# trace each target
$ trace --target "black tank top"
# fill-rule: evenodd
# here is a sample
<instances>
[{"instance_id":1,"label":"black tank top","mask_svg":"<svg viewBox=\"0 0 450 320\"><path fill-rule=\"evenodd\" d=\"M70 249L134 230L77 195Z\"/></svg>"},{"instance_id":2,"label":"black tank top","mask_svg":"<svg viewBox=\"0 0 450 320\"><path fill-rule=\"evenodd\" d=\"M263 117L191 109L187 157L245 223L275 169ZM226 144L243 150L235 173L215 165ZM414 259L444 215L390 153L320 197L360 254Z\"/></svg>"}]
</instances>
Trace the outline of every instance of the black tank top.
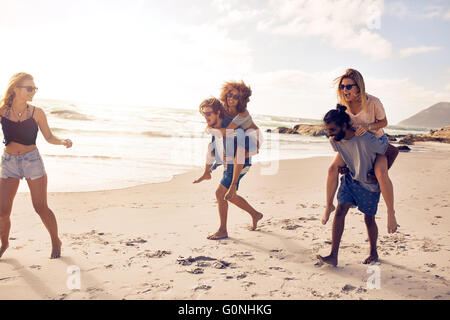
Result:
<instances>
[{"instance_id":1,"label":"black tank top","mask_svg":"<svg viewBox=\"0 0 450 320\"><path fill-rule=\"evenodd\" d=\"M16 122L9 119L9 115L11 110L10 106L7 110L5 116L2 117L1 121L4 138L4 143L6 147L11 141L13 141L23 145L35 145L38 131L38 126L36 122L33 117L35 109L34 106L33 111L30 116L30 109L27 104L27 119L23 121L18 121Z\"/></svg>"}]
</instances>

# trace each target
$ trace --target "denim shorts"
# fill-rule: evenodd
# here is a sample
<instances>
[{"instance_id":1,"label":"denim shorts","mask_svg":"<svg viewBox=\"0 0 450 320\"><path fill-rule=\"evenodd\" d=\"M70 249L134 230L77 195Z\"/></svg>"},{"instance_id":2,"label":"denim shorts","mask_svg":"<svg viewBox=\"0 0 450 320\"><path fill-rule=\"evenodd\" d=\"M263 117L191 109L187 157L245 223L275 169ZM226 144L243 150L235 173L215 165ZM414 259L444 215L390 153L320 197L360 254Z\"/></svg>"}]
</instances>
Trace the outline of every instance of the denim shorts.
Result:
<instances>
[{"instance_id":1,"label":"denim shorts","mask_svg":"<svg viewBox=\"0 0 450 320\"><path fill-rule=\"evenodd\" d=\"M24 178L34 180L40 178L46 174L43 162L38 149L34 149L34 150L22 155L15 156L10 154L6 152L3 153L1 161L1 178L5 179L10 177L20 179Z\"/></svg>"},{"instance_id":2,"label":"denim shorts","mask_svg":"<svg viewBox=\"0 0 450 320\"><path fill-rule=\"evenodd\" d=\"M356 180L353 180L349 173L341 177L341 183L338 192L337 198L339 203L349 203L353 206L358 207L359 210L365 214L374 216L376 214L380 197L380 192L372 192L362 187L360 183Z\"/></svg>"},{"instance_id":3,"label":"denim shorts","mask_svg":"<svg viewBox=\"0 0 450 320\"><path fill-rule=\"evenodd\" d=\"M220 182L221 186L222 185L227 189L229 189L231 185L233 177L233 171L231 170L225 170L223 176L222 180ZM238 179L237 185L237 189L236 187L237 191L239 187L239 183L243 176L249 171L250 167L251 166L244 166Z\"/></svg>"}]
</instances>

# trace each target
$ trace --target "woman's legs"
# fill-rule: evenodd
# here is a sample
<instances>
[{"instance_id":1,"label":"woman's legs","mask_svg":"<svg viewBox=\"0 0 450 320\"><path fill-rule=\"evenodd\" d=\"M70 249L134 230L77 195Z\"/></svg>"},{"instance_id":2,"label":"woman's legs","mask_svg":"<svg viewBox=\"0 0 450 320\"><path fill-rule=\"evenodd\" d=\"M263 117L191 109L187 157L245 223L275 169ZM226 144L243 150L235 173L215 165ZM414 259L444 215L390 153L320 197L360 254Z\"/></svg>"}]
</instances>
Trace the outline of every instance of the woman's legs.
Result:
<instances>
[{"instance_id":1,"label":"woman's legs","mask_svg":"<svg viewBox=\"0 0 450 320\"><path fill-rule=\"evenodd\" d=\"M388 213L395 213L394 206L394 201L393 186L391 181L388 175L388 170L387 159L385 155L377 155L374 168L375 174L377 179L380 186L381 192L385 201L387 207Z\"/></svg>"},{"instance_id":2,"label":"woman's legs","mask_svg":"<svg viewBox=\"0 0 450 320\"><path fill-rule=\"evenodd\" d=\"M387 149L385 155L387 159L387 166L388 170L389 170L397 157L399 152L398 148L390 144L389 144Z\"/></svg>"},{"instance_id":3,"label":"woman's legs","mask_svg":"<svg viewBox=\"0 0 450 320\"><path fill-rule=\"evenodd\" d=\"M326 185L326 207L322 221L322 224L326 224L329 219L330 214L335 210L335 206L334 206L333 202L336 192L338 184L339 168L346 165L339 153L337 153L335 158L332 163L328 169L328 173Z\"/></svg>"},{"instance_id":4,"label":"woman's legs","mask_svg":"<svg viewBox=\"0 0 450 320\"><path fill-rule=\"evenodd\" d=\"M7 249L9 245L9 236L11 224L10 220L10 216L12 208L14 198L17 192L20 180L16 178L9 178L5 179L1 178L0 181L0 235L1 241L0 254L0 258L4 253Z\"/></svg>"},{"instance_id":5,"label":"woman's legs","mask_svg":"<svg viewBox=\"0 0 450 320\"><path fill-rule=\"evenodd\" d=\"M394 233L397 229L397 223L395 218L394 199L393 185L388 175L388 166L387 159L385 155L377 155L375 163L375 174L377 179L380 186L380 189L387 207L388 219L388 233Z\"/></svg>"},{"instance_id":6,"label":"woman's legs","mask_svg":"<svg viewBox=\"0 0 450 320\"><path fill-rule=\"evenodd\" d=\"M48 231L50 235L52 243L52 250L51 257L52 259L59 258L61 253L61 247L62 243L58 236L58 230L56 218L53 212L49 208L47 202L47 174L42 177L34 180L28 179L27 180L31 195L32 199L33 206L36 212L37 212Z\"/></svg>"}]
</instances>

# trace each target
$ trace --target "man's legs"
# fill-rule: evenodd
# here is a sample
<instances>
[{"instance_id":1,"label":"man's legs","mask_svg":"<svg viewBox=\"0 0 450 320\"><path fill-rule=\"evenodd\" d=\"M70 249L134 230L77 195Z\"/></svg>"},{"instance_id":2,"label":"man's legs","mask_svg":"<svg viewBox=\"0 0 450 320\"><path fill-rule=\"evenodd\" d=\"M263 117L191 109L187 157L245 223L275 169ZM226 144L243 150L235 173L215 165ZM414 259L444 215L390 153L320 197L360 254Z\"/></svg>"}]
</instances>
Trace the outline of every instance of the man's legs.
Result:
<instances>
[{"instance_id":1,"label":"man's legs","mask_svg":"<svg viewBox=\"0 0 450 320\"><path fill-rule=\"evenodd\" d=\"M229 201L241 209L247 212L251 215L253 221L252 226L248 229L252 231L256 230L258 221L262 219L263 215L263 214L255 210L245 199L238 195L233 196Z\"/></svg>"},{"instance_id":2,"label":"man's legs","mask_svg":"<svg viewBox=\"0 0 450 320\"><path fill-rule=\"evenodd\" d=\"M364 260L363 264L371 264L369 263L374 262L378 261L377 246L378 230L374 215L369 215L365 214L365 222L367 229L370 245L370 253L369 257Z\"/></svg>"},{"instance_id":3,"label":"man's legs","mask_svg":"<svg viewBox=\"0 0 450 320\"><path fill-rule=\"evenodd\" d=\"M345 217L351 205L350 203L338 203L338 205L333 222L332 235L332 246L330 255L326 257L323 257L317 254L317 258L322 262L336 266L338 262L338 254L340 243L344 229L345 221Z\"/></svg>"},{"instance_id":4,"label":"man's legs","mask_svg":"<svg viewBox=\"0 0 450 320\"><path fill-rule=\"evenodd\" d=\"M227 221L228 205L228 201L225 200L224 197L228 189L226 188L221 184L220 183L216 191L216 199L217 201L219 214L220 224L219 228L217 232L213 234L208 236L207 239L213 240L217 240L226 238L228 237L227 228Z\"/></svg>"}]
</instances>

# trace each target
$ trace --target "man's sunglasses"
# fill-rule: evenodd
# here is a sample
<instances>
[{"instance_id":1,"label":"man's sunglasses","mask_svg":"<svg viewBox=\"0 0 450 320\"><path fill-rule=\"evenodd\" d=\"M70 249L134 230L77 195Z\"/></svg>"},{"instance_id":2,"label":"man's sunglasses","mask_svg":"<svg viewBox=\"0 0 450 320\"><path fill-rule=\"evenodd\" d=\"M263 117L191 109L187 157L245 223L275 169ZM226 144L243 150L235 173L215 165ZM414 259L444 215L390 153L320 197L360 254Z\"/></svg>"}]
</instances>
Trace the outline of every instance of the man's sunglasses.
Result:
<instances>
[{"instance_id":1,"label":"man's sunglasses","mask_svg":"<svg viewBox=\"0 0 450 320\"><path fill-rule=\"evenodd\" d=\"M351 90L353 86L357 86L356 84L342 85L343 84L339 85L340 90L343 90L345 87L347 90Z\"/></svg>"},{"instance_id":2,"label":"man's sunglasses","mask_svg":"<svg viewBox=\"0 0 450 320\"><path fill-rule=\"evenodd\" d=\"M29 93L33 92L38 90L38 88L33 86L16 86L19 88L26 88Z\"/></svg>"},{"instance_id":3,"label":"man's sunglasses","mask_svg":"<svg viewBox=\"0 0 450 320\"><path fill-rule=\"evenodd\" d=\"M234 100L238 100L240 98L239 95L233 95L230 91L227 95L228 98L233 98Z\"/></svg>"},{"instance_id":4,"label":"man's sunglasses","mask_svg":"<svg viewBox=\"0 0 450 320\"><path fill-rule=\"evenodd\" d=\"M215 113L213 112L202 112L203 115L208 117L212 115L211 114Z\"/></svg>"}]
</instances>

